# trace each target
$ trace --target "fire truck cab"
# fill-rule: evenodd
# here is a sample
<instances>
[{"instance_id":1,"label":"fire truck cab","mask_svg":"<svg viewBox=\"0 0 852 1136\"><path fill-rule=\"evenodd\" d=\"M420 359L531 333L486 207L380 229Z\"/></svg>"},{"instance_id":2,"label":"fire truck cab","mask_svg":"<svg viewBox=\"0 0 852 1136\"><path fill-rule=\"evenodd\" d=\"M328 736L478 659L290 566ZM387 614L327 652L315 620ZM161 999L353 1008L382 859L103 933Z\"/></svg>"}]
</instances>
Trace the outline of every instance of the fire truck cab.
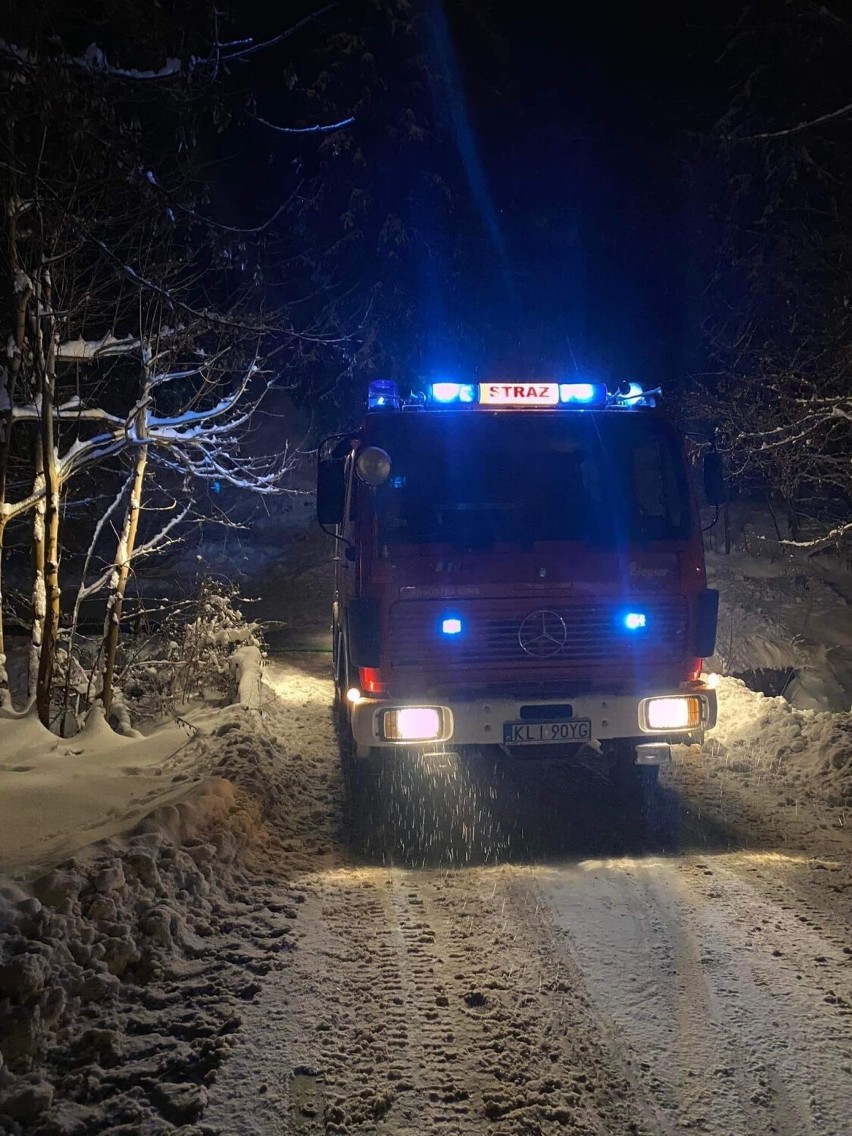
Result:
<instances>
[{"instance_id":1,"label":"fire truck cab","mask_svg":"<svg viewBox=\"0 0 852 1136\"><path fill-rule=\"evenodd\" d=\"M701 680L702 659L714 651L718 597L706 584L701 528L682 439L656 408L656 394L631 383L614 392L597 383L553 382L434 383L423 395L402 399L394 382L371 383L366 414L359 428L325 439L318 454L317 519L336 541L333 631L335 697L348 747L355 758L399 752L463 752L466 747L499 746L509 755L563 756L587 746L598 750L627 780L652 780L675 742L698 742L716 720L716 692ZM722 475L713 452L705 458L705 495L717 505Z\"/></svg>"}]
</instances>

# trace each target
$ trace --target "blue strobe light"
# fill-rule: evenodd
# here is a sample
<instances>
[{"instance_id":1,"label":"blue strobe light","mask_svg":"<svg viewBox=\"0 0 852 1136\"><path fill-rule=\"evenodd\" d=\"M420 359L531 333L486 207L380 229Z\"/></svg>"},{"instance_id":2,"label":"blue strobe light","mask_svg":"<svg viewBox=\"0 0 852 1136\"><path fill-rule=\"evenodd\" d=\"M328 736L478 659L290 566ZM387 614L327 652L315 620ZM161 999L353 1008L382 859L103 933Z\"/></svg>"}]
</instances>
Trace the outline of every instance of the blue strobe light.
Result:
<instances>
[{"instance_id":1,"label":"blue strobe light","mask_svg":"<svg viewBox=\"0 0 852 1136\"><path fill-rule=\"evenodd\" d=\"M441 623L441 631L443 635L452 636L460 634L462 630L462 622L458 617L444 618Z\"/></svg>"},{"instance_id":2,"label":"blue strobe light","mask_svg":"<svg viewBox=\"0 0 852 1136\"><path fill-rule=\"evenodd\" d=\"M401 404L397 384L390 380L374 380L369 383L367 405L369 410L385 410L389 409L398 410Z\"/></svg>"},{"instance_id":3,"label":"blue strobe light","mask_svg":"<svg viewBox=\"0 0 852 1136\"><path fill-rule=\"evenodd\" d=\"M453 382L437 382L432 384L430 388L432 401L440 404L461 403L472 403L475 399L475 389L473 385Z\"/></svg>"},{"instance_id":4,"label":"blue strobe light","mask_svg":"<svg viewBox=\"0 0 852 1136\"><path fill-rule=\"evenodd\" d=\"M635 631L646 628L647 623L647 618L645 613L639 612L629 612L624 616L623 621L625 627L630 631Z\"/></svg>"},{"instance_id":5,"label":"blue strobe light","mask_svg":"<svg viewBox=\"0 0 852 1136\"><path fill-rule=\"evenodd\" d=\"M606 406L607 390L605 384L580 382L578 383L560 383L559 388L559 398L561 403L588 406Z\"/></svg>"}]
</instances>

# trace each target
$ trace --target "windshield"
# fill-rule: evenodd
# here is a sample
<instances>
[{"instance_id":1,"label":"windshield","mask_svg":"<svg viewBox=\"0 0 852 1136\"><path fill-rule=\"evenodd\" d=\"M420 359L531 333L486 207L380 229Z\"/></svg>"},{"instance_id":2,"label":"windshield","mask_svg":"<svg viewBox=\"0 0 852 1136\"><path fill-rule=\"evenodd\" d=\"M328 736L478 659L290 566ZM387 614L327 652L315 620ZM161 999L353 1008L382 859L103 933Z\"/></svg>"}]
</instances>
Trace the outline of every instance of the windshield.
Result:
<instances>
[{"instance_id":1,"label":"windshield","mask_svg":"<svg viewBox=\"0 0 852 1136\"><path fill-rule=\"evenodd\" d=\"M445 543L467 547L481 547L500 542L529 545L540 542L575 541L597 544L628 540L635 542L681 539L687 535L690 523L685 472L679 444L670 426L644 415L468 414L413 414L386 419L370 442L386 448L391 458L391 478L374 492L380 544Z\"/></svg>"}]
</instances>

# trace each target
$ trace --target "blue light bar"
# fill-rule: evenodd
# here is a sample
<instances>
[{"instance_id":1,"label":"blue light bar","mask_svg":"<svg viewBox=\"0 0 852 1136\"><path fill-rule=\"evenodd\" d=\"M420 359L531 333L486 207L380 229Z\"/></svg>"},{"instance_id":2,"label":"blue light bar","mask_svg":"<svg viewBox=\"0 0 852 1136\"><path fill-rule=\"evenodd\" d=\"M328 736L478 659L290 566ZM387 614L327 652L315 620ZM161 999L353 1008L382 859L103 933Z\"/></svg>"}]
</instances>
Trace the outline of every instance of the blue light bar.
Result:
<instances>
[{"instance_id":1,"label":"blue light bar","mask_svg":"<svg viewBox=\"0 0 852 1136\"><path fill-rule=\"evenodd\" d=\"M400 410L401 402L397 384L389 380L375 380L370 382L368 390L367 410Z\"/></svg>"},{"instance_id":2,"label":"blue light bar","mask_svg":"<svg viewBox=\"0 0 852 1136\"><path fill-rule=\"evenodd\" d=\"M503 380L474 384L440 379L427 385L425 401L435 407L454 408L462 405L476 409L562 409L570 411L600 409L627 410L643 407L654 407L660 394L659 389L649 390L636 381L622 382L611 392L603 382L574 381L570 382L548 381L540 382L527 379L507 381ZM370 408L399 408L401 402L395 383L379 380L371 384ZM423 403L424 395L411 395L405 405L407 409Z\"/></svg>"},{"instance_id":3,"label":"blue light bar","mask_svg":"<svg viewBox=\"0 0 852 1136\"><path fill-rule=\"evenodd\" d=\"M560 403L591 406L605 406L607 401L607 390L605 384L591 383L560 383L559 388Z\"/></svg>"},{"instance_id":4,"label":"blue light bar","mask_svg":"<svg viewBox=\"0 0 852 1136\"><path fill-rule=\"evenodd\" d=\"M430 389L431 401L443 404L448 404L456 402L469 404L475 401L475 387L470 384L462 384L454 382L439 382L431 384Z\"/></svg>"},{"instance_id":5,"label":"blue light bar","mask_svg":"<svg viewBox=\"0 0 852 1136\"><path fill-rule=\"evenodd\" d=\"M645 613L639 612L629 612L623 618L623 625L630 631L635 631L645 629L647 625L647 618Z\"/></svg>"},{"instance_id":6,"label":"blue light bar","mask_svg":"<svg viewBox=\"0 0 852 1136\"><path fill-rule=\"evenodd\" d=\"M460 634L462 630L462 622L459 618L453 617L443 619L441 625L441 630L442 634L449 636Z\"/></svg>"}]
</instances>

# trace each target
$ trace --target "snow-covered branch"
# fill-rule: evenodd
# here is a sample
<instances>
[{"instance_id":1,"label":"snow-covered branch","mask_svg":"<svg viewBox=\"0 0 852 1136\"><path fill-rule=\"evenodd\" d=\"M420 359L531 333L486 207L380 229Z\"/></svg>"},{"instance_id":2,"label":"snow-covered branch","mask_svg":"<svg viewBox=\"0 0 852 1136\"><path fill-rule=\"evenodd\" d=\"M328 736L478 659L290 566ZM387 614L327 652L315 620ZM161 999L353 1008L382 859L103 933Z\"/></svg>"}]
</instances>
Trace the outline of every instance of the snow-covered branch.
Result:
<instances>
[{"instance_id":1,"label":"snow-covered branch","mask_svg":"<svg viewBox=\"0 0 852 1136\"><path fill-rule=\"evenodd\" d=\"M57 52L52 56L52 60L61 64L110 77L131 80L152 80L172 78L181 73L182 69L181 60L167 57L162 67L157 70L142 70L130 68L123 68L110 63L104 51L95 43L91 43L82 55L73 56L63 52ZM36 67L39 61L29 52L0 38L0 55L25 67Z\"/></svg>"},{"instance_id":2,"label":"snow-covered branch","mask_svg":"<svg viewBox=\"0 0 852 1136\"><path fill-rule=\"evenodd\" d=\"M816 538L804 541L797 541L784 539L780 543L787 547L804 549L816 552L828 547L840 544L852 531L852 521L836 527Z\"/></svg>"},{"instance_id":3,"label":"snow-covered branch","mask_svg":"<svg viewBox=\"0 0 852 1136\"><path fill-rule=\"evenodd\" d=\"M250 38L231 45L218 45L219 49L217 61L225 62L238 59L245 59L256 53L268 50L290 38L303 28L314 22L331 11L336 7L336 3L332 3L310 13L283 31L268 39L258 42ZM222 46L227 49L221 51ZM212 62L212 58L206 62Z\"/></svg>"},{"instance_id":4,"label":"snow-covered branch","mask_svg":"<svg viewBox=\"0 0 852 1136\"><path fill-rule=\"evenodd\" d=\"M69 363L90 362L104 358L129 355L134 353L147 354L151 352L151 343L149 339L131 335L117 338L111 331L98 339L85 341L82 337L58 343L55 350L57 363ZM160 342L165 341L185 330L181 327L159 329L156 339Z\"/></svg>"},{"instance_id":5,"label":"snow-covered branch","mask_svg":"<svg viewBox=\"0 0 852 1136\"><path fill-rule=\"evenodd\" d=\"M112 333L107 333L99 339L87 341L79 338L61 343L56 347L56 358L59 363L83 362L114 355L125 355L140 349L141 342L138 338L130 336L120 339L116 338Z\"/></svg>"},{"instance_id":6,"label":"snow-covered branch","mask_svg":"<svg viewBox=\"0 0 852 1136\"><path fill-rule=\"evenodd\" d=\"M272 123L258 115L247 110L244 110L245 115L253 121L277 133L292 135L297 135L333 132L352 124L355 120L354 116L349 116L334 123L322 124L316 124L304 127L283 126Z\"/></svg>"},{"instance_id":7,"label":"snow-covered branch","mask_svg":"<svg viewBox=\"0 0 852 1136\"><path fill-rule=\"evenodd\" d=\"M82 67L90 72L103 74L113 77L134 80L151 80L171 78L181 73L182 65L178 58L167 58L162 67L157 70L143 70L119 67L109 63L105 53L96 43L91 43L82 57L65 57L65 62L75 66Z\"/></svg>"},{"instance_id":8,"label":"snow-covered branch","mask_svg":"<svg viewBox=\"0 0 852 1136\"><path fill-rule=\"evenodd\" d=\"M848 103L832 111L810 120L800 122L794 126L774 131L764 132L743 136L733 136L729 140L735 142L743 142L764 141L792 137L830 122L852 115L852 103Z\"/></svg>"},{"instance_id":9,"label":"snow-covered branch","mask_svg":"<svg viewBox=\"0 0 852 1136\"><path fill-rule=\"evenodd\" d=\"M52 409L55 419L72 418L76 421L102 422L120 427L123 426L123 419L111 414L100 407L82 407L79 398L75 397ZM38 403L31 403L14 405L9 408L13 422L18 423L40 421L43 413L41 407Z\"/></svg>"}]
</instances>

